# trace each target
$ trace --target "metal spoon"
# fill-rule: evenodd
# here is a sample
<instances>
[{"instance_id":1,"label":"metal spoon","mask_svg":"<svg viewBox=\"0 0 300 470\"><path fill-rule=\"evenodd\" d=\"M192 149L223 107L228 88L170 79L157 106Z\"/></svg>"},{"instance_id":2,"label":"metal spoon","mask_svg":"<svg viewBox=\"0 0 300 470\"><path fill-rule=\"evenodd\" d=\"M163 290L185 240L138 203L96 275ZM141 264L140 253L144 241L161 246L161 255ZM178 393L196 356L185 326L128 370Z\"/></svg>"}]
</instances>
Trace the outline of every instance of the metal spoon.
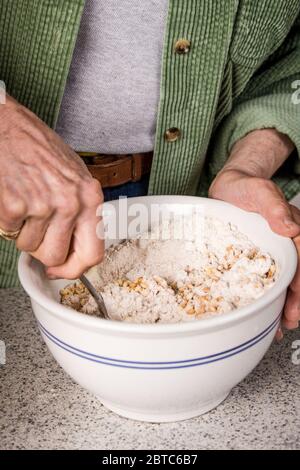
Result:
<instances>
[{"instance_id":1,"label":"metal spoon","mask_svg":"<svg viewBox=\"0 0 300 470\"><path fill-rule=\"evenodd\" d=\"M102 318L107 319L109 318L106 307L104 301L104 300L100 292L98 292L85 275L80 275L80 280L84 285L90 293L96 302L100 313Z\"/></svg>"},{"instance_id":2,"label":"metal spoon","mask_svg":"<svg viewBox=\"0 0 300 470\"><path fill-rule=\"evenodd\" d=\"M81 275L79 279L84 285L90 293L96 302L100 313L101 317L105 319L109 319L109 316L105 305L104 300L100 292L99 293L91 283L87 277L83 274L84 275ZM127 239L124 239L119 242L119 244L125 243Z\"/></svg>"}]
</instances>

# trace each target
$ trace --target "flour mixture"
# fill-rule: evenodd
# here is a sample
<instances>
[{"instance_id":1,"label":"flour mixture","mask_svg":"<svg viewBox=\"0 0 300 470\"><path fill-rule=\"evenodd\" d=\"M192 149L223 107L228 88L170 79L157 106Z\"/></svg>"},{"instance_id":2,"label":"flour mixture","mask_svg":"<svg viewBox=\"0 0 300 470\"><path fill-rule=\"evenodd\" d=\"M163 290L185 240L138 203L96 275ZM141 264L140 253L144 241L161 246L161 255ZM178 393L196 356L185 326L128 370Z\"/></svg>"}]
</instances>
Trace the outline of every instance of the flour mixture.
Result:
<instances>
[{"instance_id":1,"label":"flour mixture","mask_svg":"<svg viewBox=\"0 0 300 470\"><path fill-rule=\"evenodd\" d=\"M272 286L276 278L276 264L268 253L262 251L230 223L224 223L214 218L204 217L203 228L199 237L199 231L186 239L151 239L152 231L137 239L129 240L106 250L105 260L98 266L89 271L87 275L102 293L110 319L138 323L172 323L190 321L228 312L251 303ZM76 282L61 290L61 300L63 304L90 315L98 315L97 308L94 300L80 282ZM173 225L170 221L169 228Z\"/></svg>"}]
</instances>

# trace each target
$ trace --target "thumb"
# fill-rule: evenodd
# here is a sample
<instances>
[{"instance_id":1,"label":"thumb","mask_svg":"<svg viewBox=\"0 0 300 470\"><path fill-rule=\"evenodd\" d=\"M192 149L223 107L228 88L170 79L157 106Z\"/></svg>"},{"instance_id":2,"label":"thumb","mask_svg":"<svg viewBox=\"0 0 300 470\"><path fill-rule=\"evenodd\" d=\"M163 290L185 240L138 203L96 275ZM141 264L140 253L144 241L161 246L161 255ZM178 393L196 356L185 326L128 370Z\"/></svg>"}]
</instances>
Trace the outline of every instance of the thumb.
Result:
<instances>
[{"instance_id":1,"label":"thumb","mask_svg":"<svg viewBox=\"0 0 300 470\"><path fill-rule=\"evenodd\" d=\"M300 234L300 226L295 219L294 214L290 205L279 188L271 181L266 180L261 183L260 188L256 188L255 194L252 194L252 201L256 207L256 211L266 219L272 230L280 235L292 238Z\"/></svg>"}]
</instances>

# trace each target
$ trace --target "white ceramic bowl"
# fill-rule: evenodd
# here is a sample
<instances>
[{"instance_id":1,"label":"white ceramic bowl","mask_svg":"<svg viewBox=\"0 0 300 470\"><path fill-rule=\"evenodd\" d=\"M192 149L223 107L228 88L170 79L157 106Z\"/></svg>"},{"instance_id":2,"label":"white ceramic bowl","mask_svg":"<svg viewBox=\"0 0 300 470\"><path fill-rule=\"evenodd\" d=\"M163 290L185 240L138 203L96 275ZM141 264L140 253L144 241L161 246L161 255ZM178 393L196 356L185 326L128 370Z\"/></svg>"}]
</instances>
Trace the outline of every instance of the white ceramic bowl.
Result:
<instances>
[{"instance_id":1,"label":"white ceramic bowl","mask_svg":"<svg viewBox=\"0 0 300 470\"><path fill-rule=\"evenodd\" d=\"M128 203L144 202L149 208L152 203L166 205L171 211L194 204L202 206L205 213L233 223L255 243L272 254L279 266L280 274L273 287L252 304L229 313L193 322L177 324L141 325L110 321L81 314L59 304L59 289L70 281L49 281L39 263L26 254L21 255L19 265L19 277L24 288L31 298L32 306L42 335L49 349L57 361L74 380L97 396L106 407L123 416L144 421L163 422L182 420L202 414L215 407L226 398L232 388L244 378L258 364L271 344L278 325L288 286L294 275L297 261L295 248L291 240L279 236L272 232L265 221L258 215L246 212L223 202L195 197L167 196L129 198Z\"/></svg>"}]
</instances>

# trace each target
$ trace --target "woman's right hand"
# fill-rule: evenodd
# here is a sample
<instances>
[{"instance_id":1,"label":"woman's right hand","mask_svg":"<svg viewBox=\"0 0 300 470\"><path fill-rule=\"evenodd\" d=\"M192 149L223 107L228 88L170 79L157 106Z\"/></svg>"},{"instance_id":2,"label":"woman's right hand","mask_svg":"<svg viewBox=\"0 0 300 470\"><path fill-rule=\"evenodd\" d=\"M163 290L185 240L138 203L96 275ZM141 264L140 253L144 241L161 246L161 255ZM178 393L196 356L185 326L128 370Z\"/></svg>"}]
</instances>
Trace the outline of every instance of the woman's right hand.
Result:
<instances>
[{"instance_id":1,"label":"woman's right hand","mask_svg":"<svg viewBox=\"0 0 300 470\"><path fill-rule=\"evenodd\" d=\"M11 98L7 96L7 102L0 107L0 227L6 231L21 230L16 242L17 248L30 253L47 267L48 277L60 277L75 279L90 267L100 262L103 257L103 241L96 236L96 227L100 219L96 214L97 208L104 202L100 185L91 175L78 155L52 130L34 114Z\"/></svg>"}]
</instances>

